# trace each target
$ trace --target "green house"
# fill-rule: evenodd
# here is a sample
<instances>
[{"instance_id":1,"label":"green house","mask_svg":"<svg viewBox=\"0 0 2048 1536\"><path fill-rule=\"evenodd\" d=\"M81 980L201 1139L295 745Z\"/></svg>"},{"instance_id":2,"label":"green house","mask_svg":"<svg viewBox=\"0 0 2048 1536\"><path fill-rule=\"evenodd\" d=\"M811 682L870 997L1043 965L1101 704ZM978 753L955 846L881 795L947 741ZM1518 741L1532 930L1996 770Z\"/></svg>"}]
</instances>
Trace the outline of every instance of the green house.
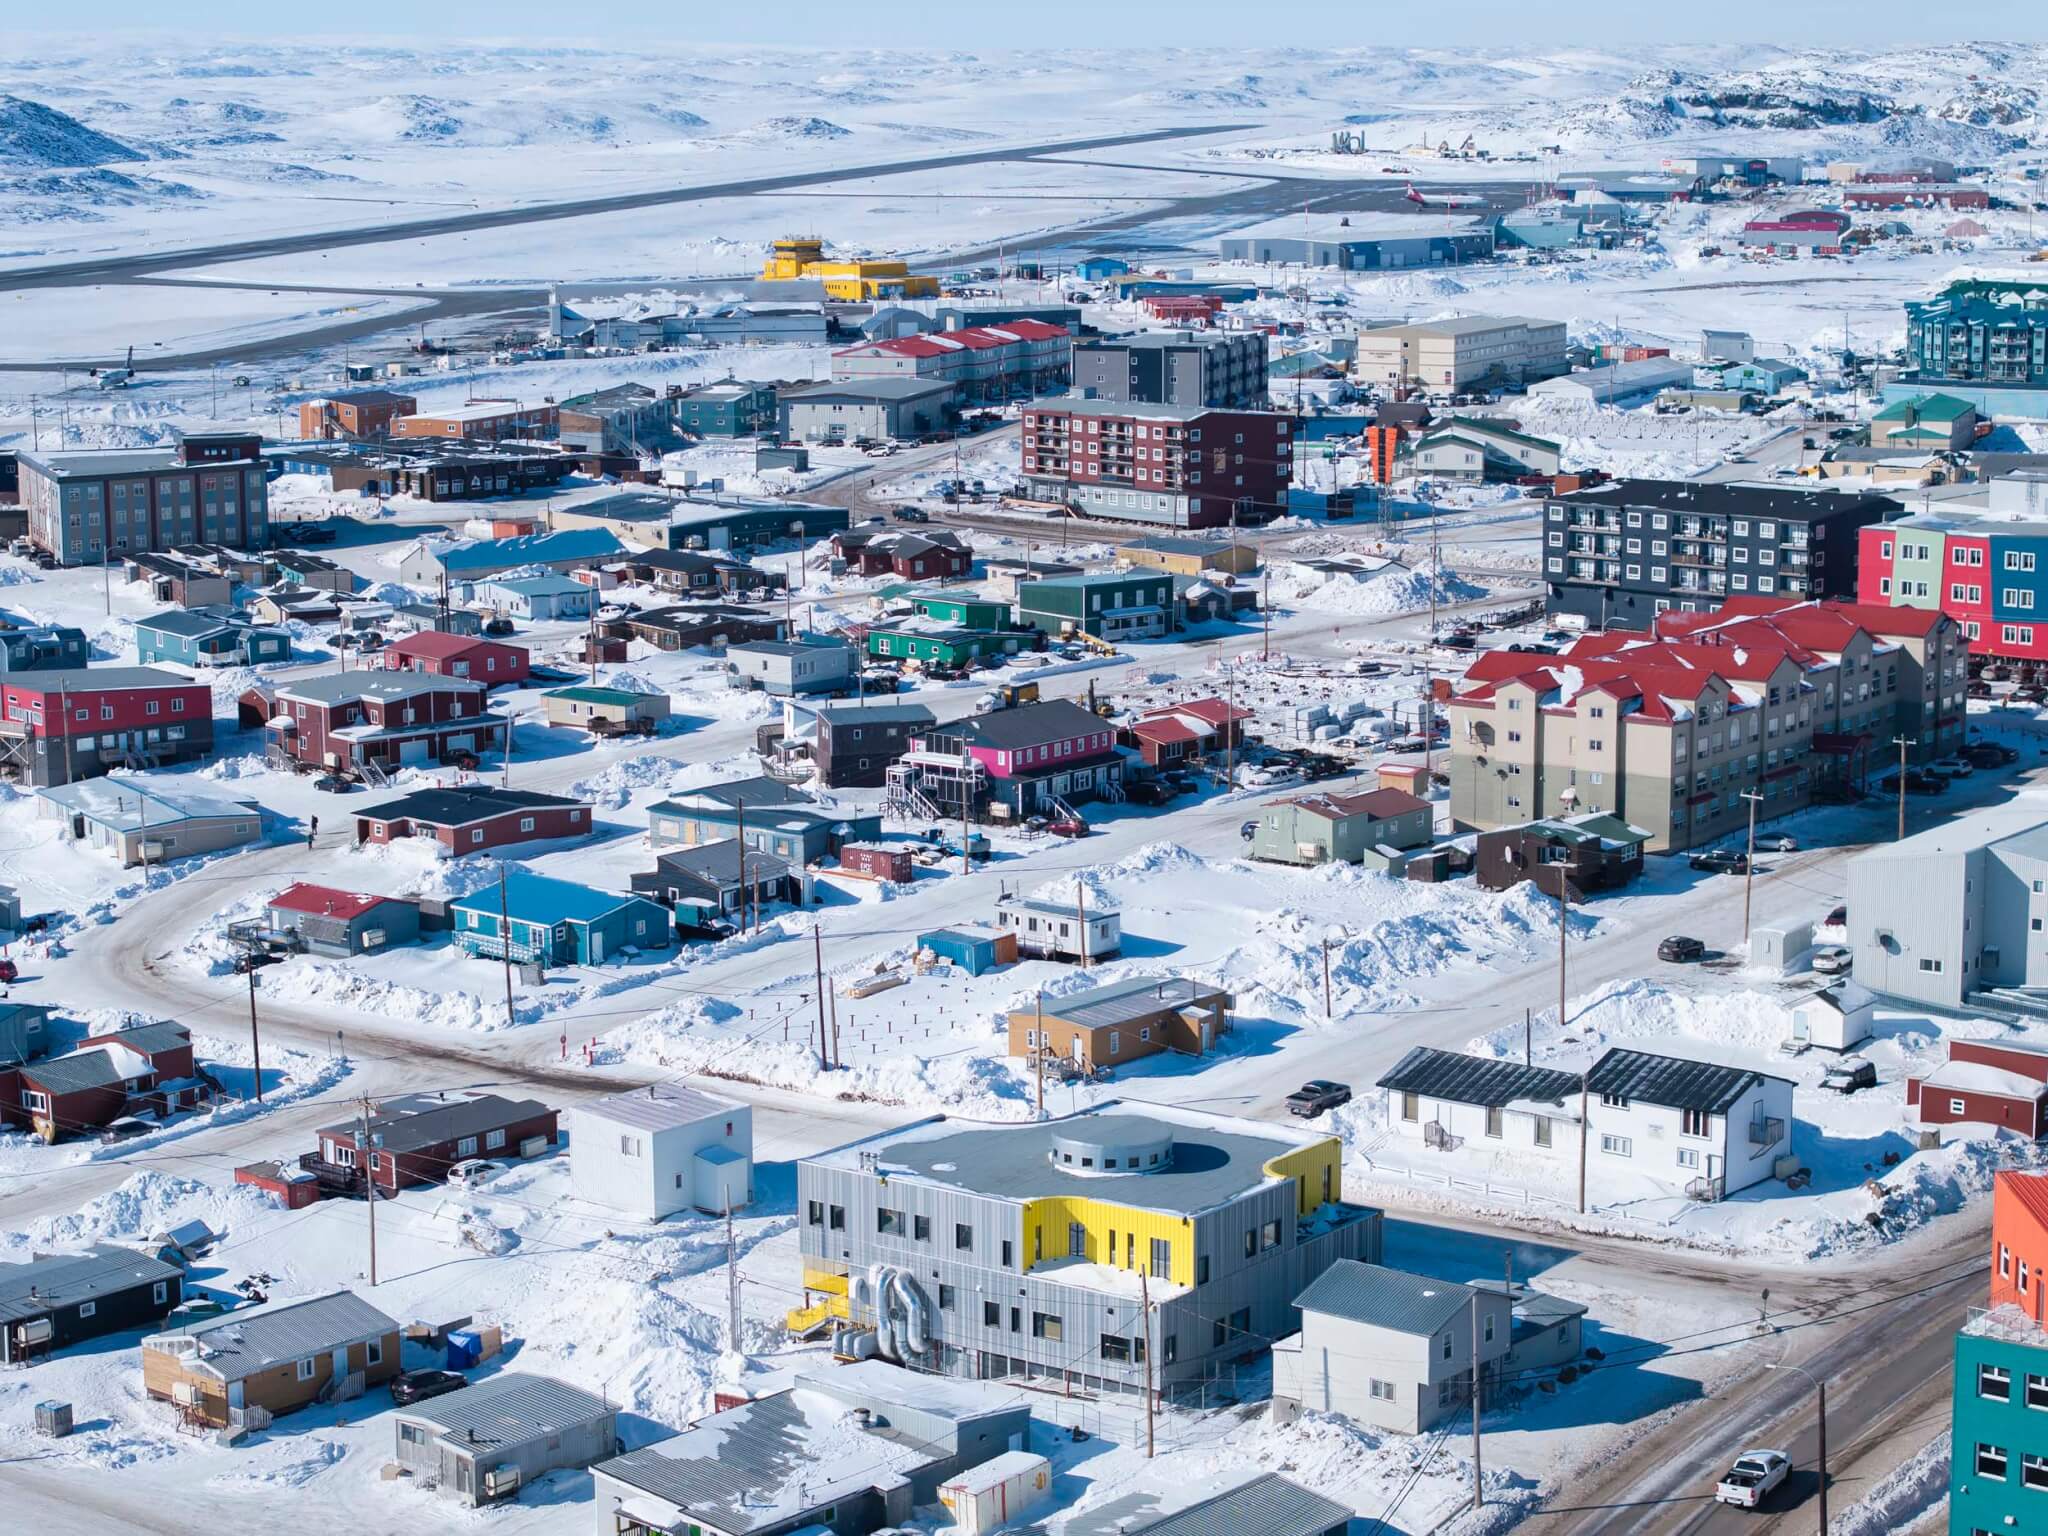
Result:
<instances>
[{"instance_id":1,"label":"green house","mask_svg":"<svg viewBox=\"0 0 2048 1536\"><path fill-rule=\"evenodd\" d=\"M868 633L868 649L870 656L898 660L914 660L923 664L957 667L985 657L999 657L1019 652L1030 638L1017 632L983 630L946 626L928 620L912 625L871 628Z\"/></svg>"},{"instance_id":2,"label":"green house","mask_svg":"<svg viewBox=\"0 0 2048 1536\"><path fill-rule=\"evenodd\" d=\"M2039 1530L2048 1511L2048 1336L2017 1307L2009 1305L1976 1315L1956 1338L1952 1394L1952 1451L1949 1531L1955 1533Z\"/></svg>"},{"instance_id":3,"label":"green house","mask_svg":"<svg viewBox=\"0 0 2048 1536\"><path fill-rule=\"evenodd\" d=\"M1178 605L1171 576L1164 571L1143 570L1123 572L1103 572L1043 579L1020 584L1017 609L1019 622L1053 635L1082 632L1112 641L1162 636L1181 627Z\"/></svg>"},{"instance_id":4,"label":"green house","mask_svg":"<svg viewBox=\"0 0 2048 1536\"><path fill-rule=\"evenodd\" d=\"M988 631L1008 631L1014 628L1011 605L1002 601L974 596L929 594L912 596L912 603L921 615L959 628Z\"/></svg>"},{"instance_id":5,"label":"green house","mask_svg":"<svg viewBox=\"0 0 2048 1536\"><path fill-rule=\"evenodd\" d=\"M1944 450L1966 448L1975 439L1978 417L1975 407L1965 400L1944 393L1893 401L1872 418L1869 435L1871 446Z\"/></svg>"}]
</instances>

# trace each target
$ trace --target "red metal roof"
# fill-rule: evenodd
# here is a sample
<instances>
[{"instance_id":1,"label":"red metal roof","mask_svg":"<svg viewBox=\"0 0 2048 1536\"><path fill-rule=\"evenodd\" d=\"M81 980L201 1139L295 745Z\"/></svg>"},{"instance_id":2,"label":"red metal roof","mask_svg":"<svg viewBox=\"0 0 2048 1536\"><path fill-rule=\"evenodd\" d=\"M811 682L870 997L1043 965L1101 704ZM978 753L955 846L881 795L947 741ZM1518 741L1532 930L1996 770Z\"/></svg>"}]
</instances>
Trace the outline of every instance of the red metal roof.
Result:
<instances>
[{"instance_id":1,"label":"red metal roof","mask_svg":"<svg viewBox=\"0 0 2048 1536\"><path fill-rule=\"evenodd\" d=\"M1194 742L1202 739L1201 734L1182 721L1174 718L1170 715L1144 718L1133 724L1131 728L1133 734L1142 738L1164 743L1178 743Z\"/></svg>"},{"instance_id":2,"label":"red metal roof","mask_svg":"<svg viewBox=\"0 0 2048 1536\"><path fill-rule=\"evenodd\" d=\"M394 640L387 648L386 655L395 652L401 655L443 660L462 656L483 647L493 647L508 651L519 649L475 636L464 636L435 631L423 631Z\"/></svg>"},{"instance_id":3,"label":"red metal roof","mask_svg":"<svg viewBox=\"0 0 2048 1536\"><path fill-rule=\"evenodd\" d=\"M270 900L269 907L315 915L353 919L394 898L381 895L354 893L307 883L297 883Z\"/></svg>"}]
</instances>

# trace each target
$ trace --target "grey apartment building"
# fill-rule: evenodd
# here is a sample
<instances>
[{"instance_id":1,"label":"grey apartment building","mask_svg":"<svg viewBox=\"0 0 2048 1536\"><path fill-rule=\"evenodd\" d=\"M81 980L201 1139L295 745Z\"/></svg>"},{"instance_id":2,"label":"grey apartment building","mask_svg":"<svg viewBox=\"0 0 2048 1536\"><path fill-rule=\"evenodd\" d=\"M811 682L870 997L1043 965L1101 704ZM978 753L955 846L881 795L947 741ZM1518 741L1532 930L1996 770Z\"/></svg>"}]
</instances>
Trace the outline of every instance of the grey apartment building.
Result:
<instances>
[{"instance_id":1,"label":"grey apartment building","mask_svg":"<svg viewBox=\"0 0 2048 1536\"><path fill-rule=\"evenodd\" d=\"M1153 403L1200 408L1264 408L1268 397L1268 339L1263 332L1150 332L1074 345L1072 389L1100 400Z\"/></svg>"},{"instance_id":2,"label":"grey apartment building","mask_svg":"<svg viewBox=\"0 0 2048 1536\"><path fill-rule=\"evenodd\" d=\"M1854 598L1859 530L1901 509L1887 496L1735 483L1626 479L1551 499L1544 511L1543 571L1548 615L1581 621L1590 629L1647 629L1661 611L1712 612L1730 597Z\"/></svg>"},{"instance_id":3,"label":"grey apartment building","mask_svg":"<svg viewBox=\"0 0 2048 1536\"><path fill-rule=\"evenodd\" d=\"M30 539L65 564L102 563L108 558L201 542L243 549L262 548L269 542L266 480L259 436L252 434L186 434L170 446L128 450L23 453L19 455L20 493Z\"/></svg>"},{"instance_id":4,"label":"grey apartment building","mask_svg":"<svg viewBox=\"0 0 2048 1536\"><path fill-rule=\"evenodd\" d=\"M1058 1120L997 1124L934 1117L808 1158L797 1169L806 1308L791 1323L830 1314L856 1329L875 1327L902 1363L973 1379L1021 1377L1091 1391L1142 1392L1148 1374L1162 1392L1185 1392L1216 1380L1226 1365L1300 1326L1291 1298L1340 1257L1377 1261L1382 1241L1380 1212L1342 1203L1340 1141L1301 1129L1165 1106L1110 1101Z\"/></svg>"}]
</instances>

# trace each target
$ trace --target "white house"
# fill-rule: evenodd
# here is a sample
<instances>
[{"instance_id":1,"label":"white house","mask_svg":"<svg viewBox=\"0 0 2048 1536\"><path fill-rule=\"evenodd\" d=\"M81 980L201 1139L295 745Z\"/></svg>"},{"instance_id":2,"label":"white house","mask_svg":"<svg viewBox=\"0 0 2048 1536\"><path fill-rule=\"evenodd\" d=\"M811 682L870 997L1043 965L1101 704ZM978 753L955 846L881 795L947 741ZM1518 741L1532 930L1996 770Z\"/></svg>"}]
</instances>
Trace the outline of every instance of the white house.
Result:
<instances>
[{"instance_id":1,"label":"white house","mask_svg":"<svg viewBox=\"0 0 2048 1536\"><path fill-rule=\"evenodd\" d=\"M535 621L584 619L590 615L593 593L588 585L565 576L542 575L488 581L477 584L474 590L475 601L487 607L511 616Z\"/></svg>"},{"instance_id":2,"label":"white house","mask_svg":"<svg viewBox=\"0 0 2048 1536\"><path fill-rule=\"evenodd\" d=\"M1695 1198L1716 1199L1775 1176L1776 1159L1790 1153L1793 1118L1793 1083L1755 1070L1613 1047L1588 1069L1591 1164L1604 1184L1626 1172Z\"/></svg>"},{"instance_id":3,"label":"white house","mask_svg":"<svg viewBox=\"0 0 2048 1536\"><path fill-rule=\"evenodd\" d=\"M1034 957L1091 962L1116 956L1121 946L1120 908L1069 906L1033 898L1008 896L999 897L995 914L998 930L1015 934L1020 953Z\"/></svg>"},{"instance_id":4,"label":"white house","mask_svg":"<svg viewBox=\"0 0 2048 1536\"><path fill-rule=\"evenodd\" d=\"M1273 1345L1273 1399L1276 1417L1285 1422L1302 1410L1340 1413L1356 1422L1413 1435L1464 1411L1470 1401L1475 1340L1482 1381L1496 1373L1513 1337L1510 1298L1502 1290L1468 1286L1353 1260L1338 1260L1295 1298L1302 1317L1302 1331Z\"/></svg>"},{"instance_id":5,"label":"white house","mask_svg":"<svg viewBox=\"0 0 2048 1536\"><path fill-rule=\"evenodd\" d=\"M1793 1043L1834 1051L1849 1051L1871 1036L1876 1002L1869 992L1852 981L1843 980L1817 990L1790 1007Z\"/></svg>"},{"instance_id":6,"label":"white house","mask_svg":"<svg viewBox=\"0 0 2048 1536\"><path fill-rule=\"evenodd\" d=\"M683 1085L659 1083L568 1109L572 1187L578 1197L643 1219L656 1220L690 1208L715 1214L742 1208L752 1202L751 1108Z\"/></svg>"},{"instance_id":7,"label":"white house","mask_svg":"<svg viewBox=\"0 0 2048 1536\"><path fill-rule=\"evenodd\" d=\"M1447 1151L1468 1143L1476 1149L1577 1161L1582 1078L1576 1073L1419 1047L1412 1050L1377 1084L1388 1092L1388 1123L1395 1133Z\"/></svg>"},{"instance_id":8,"label":"white house","mask_svg":"<svg viewBox=\"0 0 2048 1536\"><path fill-rule=\"evenodd\" d=\"M1387 1120L1394 1132L1445 1152L1501 1152L1520 1159L1536 1158L1576 1173L1582 1100L1591 1136L1587 1160L1590 1187L1605 1199L1624 1183L1647 1181L1654 1191L1713 1200L1774 1176L1777 1158L1790 1152L1792 1083L1750 1069L1618 1048L1607 1051L1584 1074L1417 1047L1377 1083L1387 1094Z\"/></svg>"}]
</instances>

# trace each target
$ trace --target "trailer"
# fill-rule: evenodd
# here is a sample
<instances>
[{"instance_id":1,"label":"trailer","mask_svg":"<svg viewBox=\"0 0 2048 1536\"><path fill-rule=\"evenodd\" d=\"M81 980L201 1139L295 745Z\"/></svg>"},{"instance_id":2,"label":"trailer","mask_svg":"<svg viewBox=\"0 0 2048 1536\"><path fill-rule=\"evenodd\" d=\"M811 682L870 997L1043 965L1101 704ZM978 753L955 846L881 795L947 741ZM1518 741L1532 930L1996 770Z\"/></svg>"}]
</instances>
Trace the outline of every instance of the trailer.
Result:
<instances>
[{"instance_id":1,"label":"trailer","mask_svg":"<svg viewBox=\"0 0 2048 1536\"><path fill-rule=\"evenodd\" d=\"M949 1511L960 1536L983 1536L1018 1521L1047 1497L1051 1479L1049 1460L1041 1455L1020 1450L1006 1452L939 1485L938 1500Z\"/></svg>"}]
</instances>

